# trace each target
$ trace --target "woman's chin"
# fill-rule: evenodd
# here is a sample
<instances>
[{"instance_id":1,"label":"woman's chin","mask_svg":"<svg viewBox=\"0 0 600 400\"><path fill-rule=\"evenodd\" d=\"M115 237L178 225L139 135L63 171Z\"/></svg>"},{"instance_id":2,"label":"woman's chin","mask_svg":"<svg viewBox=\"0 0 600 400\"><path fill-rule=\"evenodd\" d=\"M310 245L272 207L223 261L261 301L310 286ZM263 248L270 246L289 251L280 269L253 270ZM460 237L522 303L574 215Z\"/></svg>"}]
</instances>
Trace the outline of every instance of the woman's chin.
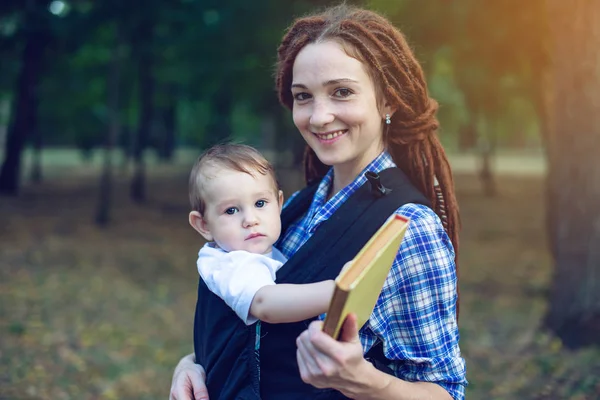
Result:
<instances>
[{"instance_id":1,"label":"woman's chin","mask_svg":"<svg viewBox=\"0 0 600 400\"><path fill-rule=\"evenodd\" d=\"M324 164L328 166L334 166L343 163L348 160L347 154L344 154L344 152L330 149L328 150L320 149L317 147L312 147L318 159Z\"/></svg>"},{"instance_id":2,"label":"woman's chin","mask_svg":"<svg viewBox=\"0 0 600 400\"><path fill-rule=\"evenodd\" d=\"M315 152L319 161L329 167L335 165L335 163L330 156L325 156L317 152Z\"/></svg>"}]
</instances>

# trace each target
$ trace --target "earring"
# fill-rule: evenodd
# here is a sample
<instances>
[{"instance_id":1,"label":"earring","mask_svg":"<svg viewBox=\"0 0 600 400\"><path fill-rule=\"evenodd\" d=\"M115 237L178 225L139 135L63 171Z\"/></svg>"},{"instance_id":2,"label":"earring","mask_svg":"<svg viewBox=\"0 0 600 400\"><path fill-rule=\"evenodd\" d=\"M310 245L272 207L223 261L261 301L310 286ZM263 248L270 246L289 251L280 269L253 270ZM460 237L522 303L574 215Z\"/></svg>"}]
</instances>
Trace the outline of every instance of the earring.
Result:
<instances>
[{"instance_id":1,"label":"earring","mask_svg":"<svg viewBox=\"0 0 600 400\"><path fill-rule=\"evenodd\" d=\"M391 123L391 118L390 114L385 114L385 121L386 125L390 125Z\"/></svg>"}]
</instances>

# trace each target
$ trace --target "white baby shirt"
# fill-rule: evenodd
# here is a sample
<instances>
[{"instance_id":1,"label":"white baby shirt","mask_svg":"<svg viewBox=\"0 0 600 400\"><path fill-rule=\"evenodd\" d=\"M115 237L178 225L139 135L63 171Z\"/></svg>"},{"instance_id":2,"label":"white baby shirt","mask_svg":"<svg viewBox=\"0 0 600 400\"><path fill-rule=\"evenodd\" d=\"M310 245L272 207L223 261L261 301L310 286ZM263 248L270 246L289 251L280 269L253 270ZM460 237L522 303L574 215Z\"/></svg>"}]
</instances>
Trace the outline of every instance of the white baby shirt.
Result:
<instances>
[{"instance_id":1,"label":"white baby shirt","mask_svg":"<svg viewBox=\"0 0 600 400\"><path fill-rule=\"evenodd\" d=\"M199 251L197 263L198 272L209 289L227 303L248 326L258 320L249 314L251 303L257 291L265 285L275 285L276 273L287 260L285 256L276 248L268 255L256 254L245 251L236 251L226 252L215 246L214 241L204 245Z\"/></svg>"}]
</instances>

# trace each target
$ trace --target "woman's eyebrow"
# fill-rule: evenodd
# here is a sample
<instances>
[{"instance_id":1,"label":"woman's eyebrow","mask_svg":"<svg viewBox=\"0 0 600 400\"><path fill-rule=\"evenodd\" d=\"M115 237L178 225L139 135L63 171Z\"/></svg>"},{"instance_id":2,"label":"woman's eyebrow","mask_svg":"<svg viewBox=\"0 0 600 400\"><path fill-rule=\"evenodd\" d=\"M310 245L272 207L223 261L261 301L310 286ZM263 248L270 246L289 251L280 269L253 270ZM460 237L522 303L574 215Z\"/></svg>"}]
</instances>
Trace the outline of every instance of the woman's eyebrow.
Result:
<instances>
[{"instance_id":1,"label":"woman's eyebrow","mask_svg":"<svg viewBox=\"0 0 600 400\"><path fill-rule=\"evenodd\" d=\"M338 85L336 84L345 83L357 83L359 82L355 80L350 78L342 78L338 79L335 79L329 80L323 83L323 86Z\"/></svg>"},{"instance_id":2,"label":"woman's eyebrow","mask_svg":"<svg viewBox=\"0 0 600 400\"><path fill-rule=\"evenodd\" d=\"M350 78L340 78L338 79L333 79L323 82L322 86L327 86L336 85L342 83L357 83L359 82L355 80ZM301 83L293 83L290 88L296 88L307 89L307 86Z\"/></svg>"}]
</instances>

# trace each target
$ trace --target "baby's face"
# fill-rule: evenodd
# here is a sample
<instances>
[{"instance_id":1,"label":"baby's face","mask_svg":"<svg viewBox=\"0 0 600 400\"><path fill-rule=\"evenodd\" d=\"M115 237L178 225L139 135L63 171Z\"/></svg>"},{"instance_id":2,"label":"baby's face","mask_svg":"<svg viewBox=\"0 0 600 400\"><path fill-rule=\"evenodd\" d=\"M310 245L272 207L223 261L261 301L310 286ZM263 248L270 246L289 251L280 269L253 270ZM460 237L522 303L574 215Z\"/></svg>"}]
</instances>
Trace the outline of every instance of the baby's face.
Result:
<instances>
[{"instance_id":1,"label":"baby's face","mask_svg":"<svg viewBox=\"0 0 600 400\"><path fill-rule=\"evenodd\" d=\"M218 170L208 171L204 180L205 184L203 190L206 207L203 217L206 228L219 247L226 251L243 250L254 253L263 254L272 251L272 246L277 240L281 232L281 224L280 215L282 203L282 193L274 188L272 180L269 176L255 172L255 176L238 171L220 168Z\"/></svg>"}]
</instances>

